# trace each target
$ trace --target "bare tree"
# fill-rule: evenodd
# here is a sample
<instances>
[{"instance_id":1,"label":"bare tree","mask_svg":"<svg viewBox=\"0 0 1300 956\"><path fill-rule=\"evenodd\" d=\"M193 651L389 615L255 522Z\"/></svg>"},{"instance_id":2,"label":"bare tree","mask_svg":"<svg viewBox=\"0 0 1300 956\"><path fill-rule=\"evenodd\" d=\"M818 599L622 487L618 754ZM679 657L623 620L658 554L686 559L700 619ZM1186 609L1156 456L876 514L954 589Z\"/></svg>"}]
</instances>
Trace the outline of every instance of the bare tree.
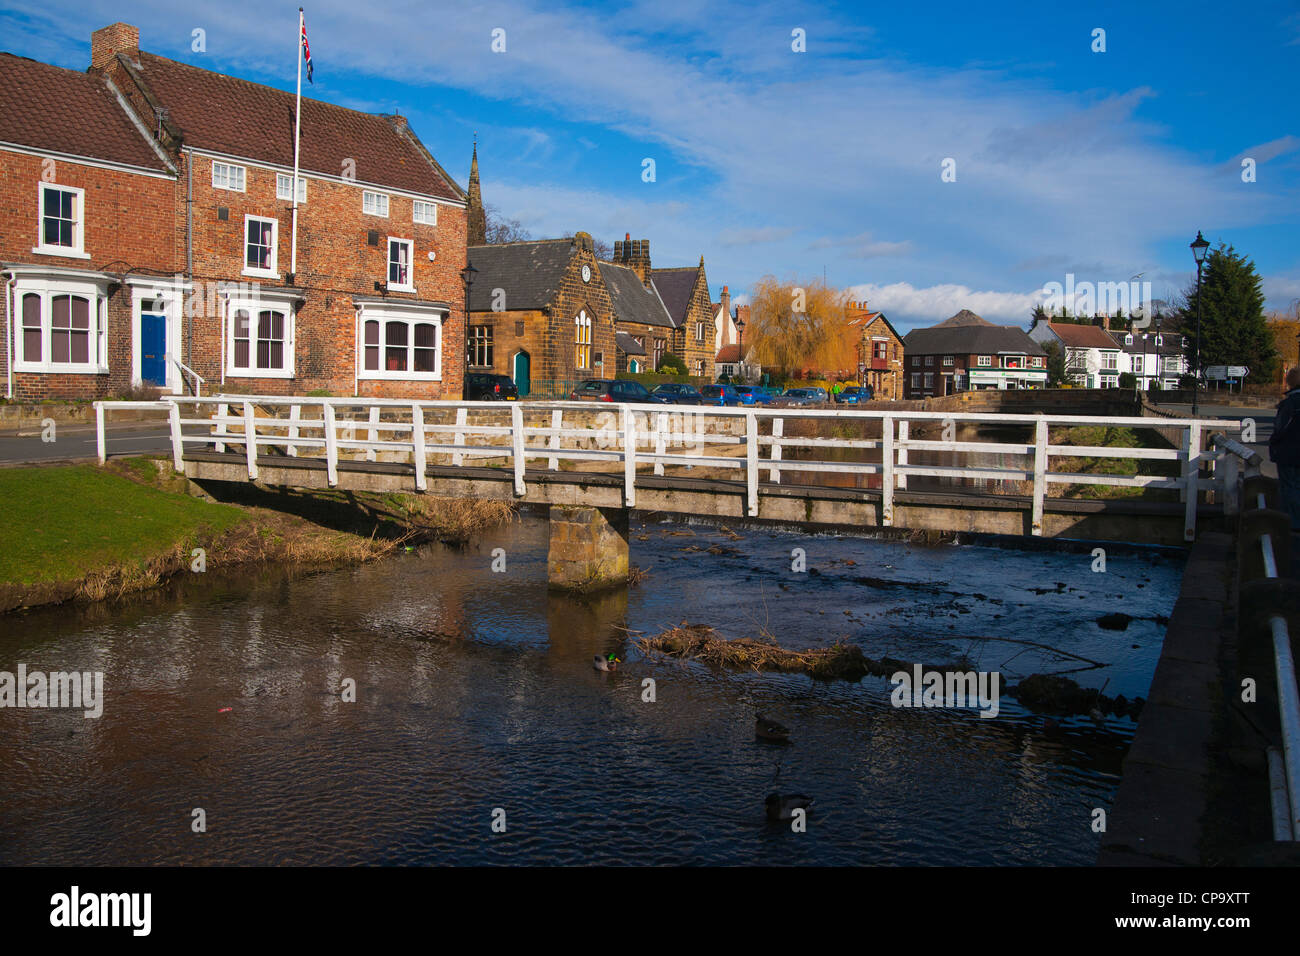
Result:
<instances>
[{"instance_id":1,"label":"bare tree","mask_svg":"<svg viewBox=\"0 0 1300 956\"><path fill-rule=\"evenodd\" d=\"M486 223L486 243L491 244L497 244L520 241L527 241L533 238L531 233L518 219L507 219L495 205L487 205L485 209Z\"/></svg>"}]
</instances>

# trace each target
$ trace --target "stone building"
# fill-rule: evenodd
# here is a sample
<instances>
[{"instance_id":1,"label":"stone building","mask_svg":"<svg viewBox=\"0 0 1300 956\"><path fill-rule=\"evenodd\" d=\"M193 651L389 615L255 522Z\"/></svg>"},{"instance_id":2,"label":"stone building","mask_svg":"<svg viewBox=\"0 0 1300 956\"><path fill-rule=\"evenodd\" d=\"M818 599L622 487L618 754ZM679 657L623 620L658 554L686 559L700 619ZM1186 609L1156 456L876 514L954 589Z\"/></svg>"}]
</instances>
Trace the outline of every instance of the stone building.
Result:
<instances>
[{"instance_id":1,"label":"stone building","mask_svg":"<svg viewBox=\"0 0 1300 956\"><path fill-rule=\"evenodd\" d=\"M490 371L511 376L522 396L567 397L575 384L587 378L612 378L616 372L615 312L601 262L595 256L591 235L581 232L570 238L471 246L467 254L474 271L469 300L468 366L470 371Z\"/></svg>"},{"instance_id":2,"label":"stone building","mask_svg":"<svg viewBox=\"0 0 1300 956\"><path fill-rule=\"evenodd\" d=\"M656 371L664 355L670 352L682 359L690 375L712 379L714 372L716 313L710 295L702 256L697 267L652 268L649 240L631 240L629 232L623 241L614 241L612 264L634 272L648 290L652 291L662 304L672 325L671 334L661 334L631 327L646 324L631 318L627 334L635 337L647 336L647 368ZM620 330L624 320L619 316Z\"/></svg>"}]
</instances>

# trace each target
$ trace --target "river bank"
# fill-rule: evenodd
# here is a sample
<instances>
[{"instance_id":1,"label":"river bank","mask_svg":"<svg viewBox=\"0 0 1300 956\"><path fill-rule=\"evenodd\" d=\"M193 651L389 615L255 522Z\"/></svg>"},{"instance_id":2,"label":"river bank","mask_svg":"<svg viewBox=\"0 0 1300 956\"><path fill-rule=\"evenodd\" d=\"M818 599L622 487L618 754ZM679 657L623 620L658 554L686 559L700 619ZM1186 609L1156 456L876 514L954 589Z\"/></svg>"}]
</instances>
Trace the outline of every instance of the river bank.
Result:
<instances>
[{"instance_id":1,"label":"river bank","mask_svg":"<svg viewBox=\"0 0 1300 956\"><path fill-rule=\"evenodd\" d=\"M477 533L510 519L513 509L506 503L471 500L416 498L402 495L362 496L270 492L262 489L243 489L218 501L194 496L187 482L149 458L122 458L100 469L90 465L17 468L0 471L0 499L9 505L0 527L0 613L68 601L92 602L115 599L159 587L177 574L273 565L295 570L312 571L365 563L428 540L463 543Z\"/></svg>"}]
</instances>

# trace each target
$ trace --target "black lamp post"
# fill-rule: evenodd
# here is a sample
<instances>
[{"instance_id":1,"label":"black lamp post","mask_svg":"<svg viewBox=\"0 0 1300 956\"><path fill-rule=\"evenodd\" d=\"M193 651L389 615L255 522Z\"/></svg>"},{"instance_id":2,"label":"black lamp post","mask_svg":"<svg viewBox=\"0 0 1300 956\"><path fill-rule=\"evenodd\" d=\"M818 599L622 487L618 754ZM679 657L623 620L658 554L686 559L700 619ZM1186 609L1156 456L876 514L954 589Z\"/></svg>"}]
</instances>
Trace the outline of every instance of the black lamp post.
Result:
<instances>
[{"instance_id":1,"label":"black lamp post","mask_svg":"<svg viewBox=\"0 0 1300 956\"><path fill-rule=\"evenodd\" d=\"M743 318L738 315L735 323L738 333L738 373L743 385L745 381L744 371L743 334L745 323Z\"/></svg>"},{"instance_id":2,"label":"black lamp post","mask_svg":"<svg viewBox=\"0 0 1300 956\"><path fill-rule=\"evenodd\" d=\"M464 340L464 351L466 368L470 363L470 294L473 278L477 271L467 259L467 266L459 272L464 288L464 313L465 317Z\"/></svg>"},{"instance_id":3,"label":"black lamp post","mask_svg":"<svg viewBox=\"0 0 1300 956\"><path fill-rule=\"evenodd\" d=\"M1202 267L1209 244L1203 237L1200 229L1196 238L1190 245L1197 264L1197 309L1196 342L1194 376L1193 417L1198 416L1199 379L1201 372L1201 330L1202 298L1201 293Z\"/></svg>"}]
</instances>

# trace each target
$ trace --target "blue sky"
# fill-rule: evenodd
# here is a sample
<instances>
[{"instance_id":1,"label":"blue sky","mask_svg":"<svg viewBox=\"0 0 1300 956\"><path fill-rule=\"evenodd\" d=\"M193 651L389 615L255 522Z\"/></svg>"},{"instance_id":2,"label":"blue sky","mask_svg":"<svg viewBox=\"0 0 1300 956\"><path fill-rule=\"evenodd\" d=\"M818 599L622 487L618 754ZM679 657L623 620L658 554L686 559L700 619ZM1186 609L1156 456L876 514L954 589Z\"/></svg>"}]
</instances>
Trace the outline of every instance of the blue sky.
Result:
<instances>
[{"instance_id":1,"label":"blue sky","mask_svg":"<svg viewBox=\"0 0 1300 956\"><path fill-rule=\"evenodd\" d=\"M1161 299L1195 278L1189 243L1200 228L1212 242L1226 241L1255 260L1271 309L1288 310L1300 293L1300 2L1013 4L995 10L969 3L843 4L696 2L435 4L402 0L311 0L305 5L316 79L309 95L367 111L402 112L442 164L465 184L473 132L478 132L485 199L541 237L584 229L603 239L649 238L655 266L694 264L703 254L715 300L724 282L740 297L764 273L799 280L825 275L906 327L933 323L967 307L994 321L1023 323L1046 282L1122 282L1141 272ZM292 90L297 5L235 0L199 6L152 0L7 0L0 17L0 47L78 70L88 65L90 31L119 19L136 24L145 50ZM1242 182L1242 158L1255 160L1256 182ZM941 182L941 163L955 159L956 182ZM206 52L191 51L194 29L206 30ZM505 53L490 49L496 28L505 30ZM792 51L795 29L806 32L806 52ZM655 160L655 182L641 179L646 158ZM1097 28L1105 30L1105 52L1092 52Z\"/></svg>"}]
</instances>

